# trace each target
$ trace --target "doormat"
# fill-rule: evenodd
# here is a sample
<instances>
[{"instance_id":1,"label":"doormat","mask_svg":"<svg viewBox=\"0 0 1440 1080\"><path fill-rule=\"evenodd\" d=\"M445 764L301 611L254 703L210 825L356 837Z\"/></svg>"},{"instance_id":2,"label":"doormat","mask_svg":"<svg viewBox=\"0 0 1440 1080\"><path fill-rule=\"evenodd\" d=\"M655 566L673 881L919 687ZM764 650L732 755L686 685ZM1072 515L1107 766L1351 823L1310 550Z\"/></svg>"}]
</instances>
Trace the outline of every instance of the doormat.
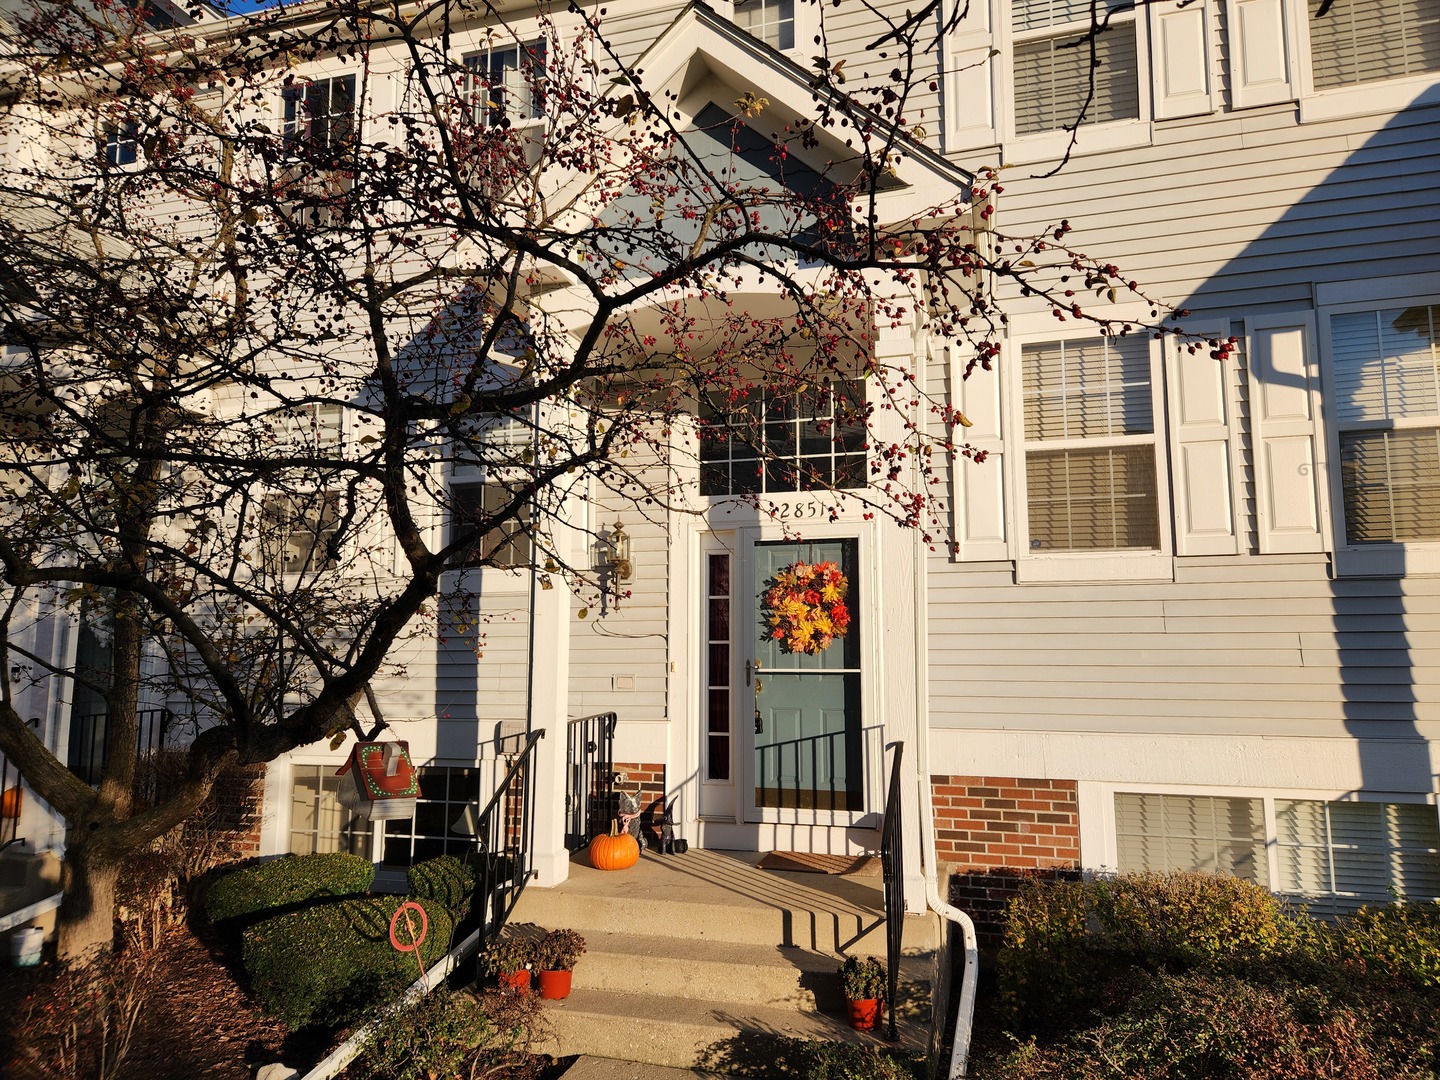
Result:
<instances>
[{"instance_id":1,"label":"doormat","mask_svg":"<svg viewBox=\"0 0 1440 1080\"><path fill-rule=\"evenodd\" d=\"M772 851L764 855L757 865L763 869L793 872L806 872L836 875L863 875L880 874L882 862L877 857L865 855L856 856L788 851Z\"/></svg>"}]
</instances>

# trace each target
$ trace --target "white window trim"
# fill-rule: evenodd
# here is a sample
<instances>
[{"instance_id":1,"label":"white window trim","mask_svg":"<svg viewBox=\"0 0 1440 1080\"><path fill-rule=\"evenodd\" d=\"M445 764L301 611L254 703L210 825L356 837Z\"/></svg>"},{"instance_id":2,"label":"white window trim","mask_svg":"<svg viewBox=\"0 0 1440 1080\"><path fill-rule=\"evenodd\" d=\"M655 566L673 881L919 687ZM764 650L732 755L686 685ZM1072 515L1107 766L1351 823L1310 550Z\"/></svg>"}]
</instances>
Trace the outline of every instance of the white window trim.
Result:
<instances>
[{"instance_id":1,"label":"white window trim","mask_svg":"<svg viewBox=\"0 0 1440 1080\"><path fill-rule=\"evenodd\" d=\"M527 38L517 34L503 39L491 40L482 37L460 52L455 62L469 72L471 58L478 56L490 57L492 53L512 51L522 53L538 44L547 47L539 92L542 96L550 89L545 81L550 60L548 53L548 42L538 35ZM539 115L518 119L507 116L509 130L517 132L543 128L548 120L542 105ZM483 126L489 128L493 126L487 116ZM532 96L537 88L531 87Z\"/></svg>"},{"instance_id":2,"label":"white window trim","mask_svg":"<svg viewBox=\"0 0 1440 1080\"><path fill-rule=\"evenodd\" d=\"M1137 10L1125 13L1120 21L1134 20L1137 58L1138 119L1083 123L1075 133L1064 129L1017 136L1014 122L1013 55L1015 39L1008 0L994 0L996 6L992 12L995 45L999 52L994 66L997 72L994 82L996 130L999 142L1004 146L1006 163L1042 161L1060 158L1067 152L1082 154L1148 145L1153 141L1152 69L1147 27ZM1020 34L1020 41L1036 40L1064 33L1064 29L1051 26Z\"/></svg>"},{"instance_id":3,"label":"white window trim","mask_svg":"<svg viewBox=\"0 0 1440 1080\"><path fill-rule=\"evenodd\" d=\"M1440 805L1434 792L1389 792L1380 790L1256 788L1218 785L1214 786L1101 782L1091 785L1082 783L1081 788L1091 788L1093 793L1088 799L1081 793L1081 811L1098 806L1102 822L1101 859L1092 869L1115 871L1118 867L1118 827L1115 811L1115 795L1120 794L1147 794L1261 800L1266 833L1264 840L1268 865L1267 870L1270 891L1279 894L1275 886L1280 879L1279 848L1276 829L1275 802L1282 800L1427 805L1437 808L1437 827L1440 827Z\"/></svg>"},{"instance_id":4,"label":"white window trim","mask_svg":"<svg viewBox=\"0 0 1440 1080\"><path fill-rule=\"evenodd\" d=\"M1342 471L1339 466L1341 426L1331 407L1325 415L1325 439L1327 458L1336 464L1329 472L1327 485L1330 503L1334 507L1331 524L1338 575L1358 577L1394 577L1420 575L1440 575L1440 540L1357 544L1347 543L1345 535L1345 507ZM1338 300L1347 293L1336 289L1327 298L1335 301L1317 310L1325 403L1336 401L1330 323L1333 315L1415 305L1440 306L1440 275L1425 275L1421 280L1432 281L1432 291L1410 294L1402 292L1383 293L1384 282L1372 282L1348 295L1365 295L1364 299ZM1410 427L1433 429L1440 428L1440 412L1432 422L1421 420L1396 426L1380 424L1347 430L1403 430Z\"/></svg>"},{"instance_id":5,"label":"white window trim","mask_svg":"<svg viewBox=\"0 0 1440 1080\"><path fill-rule=\"evenodd\" d=\"M1314 86L1308 7L1303 0L1293 0L1294 6L1289 12L1288 35L1297 60L1295 73L1299 92L1299 117L1301 124L1349 117L1400 112L1408 106L1440 102L1440 71L1392 79L1370 81L1353 86L1316 90Z\"/></svg>"},{"instance_id":6,"label":"white window trim","mask_svg":"<svg viewBox=\"0 0 1440 1080\"><path fill-rule=\"evenodd\" d=\"M1167 453L1169 421L1162 372L1163 364L1159 342L1148 338L1153 431L1148 437L1155 455L1159 549L1152 551L1088 551L1035 554L1029 548L1025 456L1028 446L1024 433L1023 382L1020 351L1023 344L1068 340L1093 340L1097 335L1093 328L1015 336L1005 343L1000 365L1013 374L1001 391L1004 398L1004 429L1011 434L1008 450L1011 463L1008 490L1014 510L1007 523L1012 538L1017 583L1142 581L1174 581L1173 528Z\"/></svg>"}]
</instances>

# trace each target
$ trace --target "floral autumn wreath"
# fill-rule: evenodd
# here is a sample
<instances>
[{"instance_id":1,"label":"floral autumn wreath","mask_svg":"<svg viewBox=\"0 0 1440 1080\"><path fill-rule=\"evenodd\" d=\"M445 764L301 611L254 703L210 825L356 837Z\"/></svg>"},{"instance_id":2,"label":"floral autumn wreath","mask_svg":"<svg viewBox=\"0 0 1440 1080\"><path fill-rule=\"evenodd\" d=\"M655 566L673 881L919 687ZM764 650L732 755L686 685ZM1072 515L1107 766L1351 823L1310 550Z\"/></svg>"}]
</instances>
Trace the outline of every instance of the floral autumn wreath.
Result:
<instances>
[{"instance_id":1,"label":"floral autumn wreath","mask_svg":"<svg viewBox=\"0 0 1440 1080\"><path fill-rule=\"evenodd\" d=\"M851 617L845 601L849 588L849 581L833 561L814 563L797 562L780 571L767 582L762 597L762 614L770 639L778 642L783 652L816 654L828 648L835 639L846 635Z\"/></svg>"}]
</instances>

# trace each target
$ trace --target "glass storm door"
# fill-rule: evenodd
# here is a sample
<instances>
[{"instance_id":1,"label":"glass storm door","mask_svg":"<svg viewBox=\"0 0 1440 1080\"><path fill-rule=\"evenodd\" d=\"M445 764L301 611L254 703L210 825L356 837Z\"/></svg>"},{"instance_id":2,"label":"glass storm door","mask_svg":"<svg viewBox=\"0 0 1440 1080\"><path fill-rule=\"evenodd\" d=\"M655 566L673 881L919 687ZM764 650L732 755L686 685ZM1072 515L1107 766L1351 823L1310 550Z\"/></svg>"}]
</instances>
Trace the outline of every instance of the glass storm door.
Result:
<instances>
[{"instance_id":1,"label":"glass storm door","mask_svg":"<svg viewBox=\"0 0 1440 1080\"><path fill-rule=\"evenodd\" d=\"M743 676L752 693L736 695L753 704L753 719L741 729L752 732L747 807L752 821L788 817L785 811L862 811L864 790L862 742L858 543L854 538L795 542L756 542L751 550L750 588L746 590L754 645ZM777 574L798 562L809 564L826 561L836 563L849 582L846 604L853 617L847 632L818 653L790 652L772 637L762 609L762 598Z\"/></svg>"}]
</instances>

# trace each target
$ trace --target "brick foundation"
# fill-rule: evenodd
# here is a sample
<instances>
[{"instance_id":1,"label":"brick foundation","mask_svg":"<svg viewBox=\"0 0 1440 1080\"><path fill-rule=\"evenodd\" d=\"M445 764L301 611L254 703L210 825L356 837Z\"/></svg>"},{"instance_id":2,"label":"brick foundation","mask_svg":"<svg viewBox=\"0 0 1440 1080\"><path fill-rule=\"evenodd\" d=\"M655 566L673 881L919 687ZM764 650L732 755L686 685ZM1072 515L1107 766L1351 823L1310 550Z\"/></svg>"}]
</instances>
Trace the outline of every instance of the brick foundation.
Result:
<instances>
[{"instance_id":1,"label":"brick foundation","mask_svg":"<svg viewBox=\"0 0 1440 1080\"><path fill-rule=\"evenodd\" d=\"M931 777L938 860L951 868L949 899L975 919L982 947L992 948L999 944L1004 906L1025 879L1065 877L1077 870L1080 858L1077 783L1072 780L936 775Z\"/></svg>"},{"instance_id":2,"label":"brick foundation","mask_svg":"<svg viewBox=\"0 0 1440 1080\"><path fill-rule=\"evenodd\" d=\"M217 778L211 796L215 806L214 817L206 824L210 831L224 833L236 859L258 855L260 851L264 785L267 765L261 764L232 767Z\"/></svg>"}]
</instances>

